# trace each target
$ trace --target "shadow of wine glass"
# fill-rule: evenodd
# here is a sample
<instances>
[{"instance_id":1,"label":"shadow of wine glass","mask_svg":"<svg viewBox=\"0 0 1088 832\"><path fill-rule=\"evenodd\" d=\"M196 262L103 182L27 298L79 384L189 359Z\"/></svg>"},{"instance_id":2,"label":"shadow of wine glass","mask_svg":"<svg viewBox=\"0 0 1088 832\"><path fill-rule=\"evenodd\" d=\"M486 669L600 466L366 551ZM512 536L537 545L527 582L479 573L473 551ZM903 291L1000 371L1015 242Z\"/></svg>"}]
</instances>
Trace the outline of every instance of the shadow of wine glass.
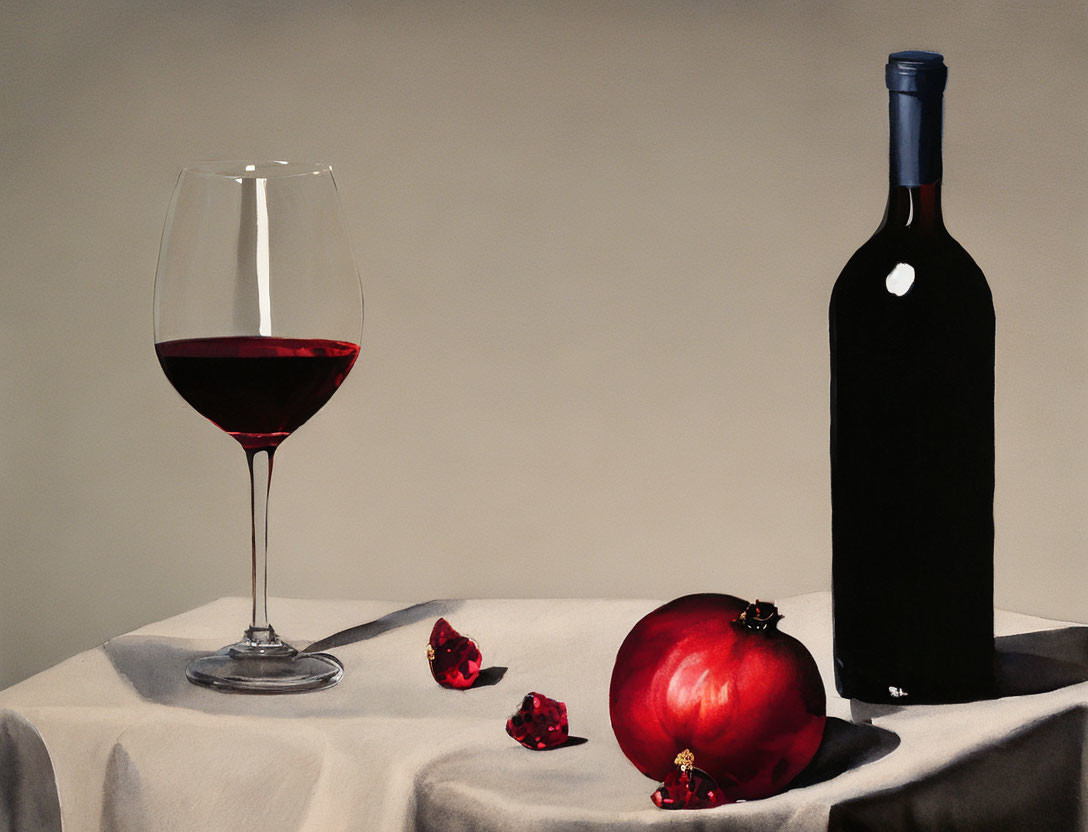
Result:
<instances>
[{"instance_id":1,"label":"shadow of wine glass","mask_svg":"<svg viewBox=\"0 0 1088 832\"><path fill-rule=\"evenodd\" d=\"M342 684L327 691L307 696L235 694L213 691L190 683L185 674L186 668L193 659L207 654L208 650L195 648L190 641L168 637L125 635L110 640L103 645L103 649L117 673L128 682L143 699L154 703L218 714L251 714L257 712L267 716L357 716L362 705L344 695ZM459 600L433 600L397 610L372 621L343 630L314 642L303 649L308 652L322 652L359 643L419 622L449 615L463 604ZM496 685L507 671L505 667L493 667L480 672L484 679L478 686ZM393 696L383 696L387 702Z\"/></svg>"},{"instance_id":2,"label":"shadow of wine glass","mask_svg":"<svg viewBox=\"0 0 1088 832\"><path fill-rule=\"evenodd\" d=\"M447 616L462 606L464 602L457 600L432 600L410 606L393 612L374 620L338 632L314 642L304 648L304 652L322 652L374 638L389 631L425 620Z\"/></svg>"}]
</instances>

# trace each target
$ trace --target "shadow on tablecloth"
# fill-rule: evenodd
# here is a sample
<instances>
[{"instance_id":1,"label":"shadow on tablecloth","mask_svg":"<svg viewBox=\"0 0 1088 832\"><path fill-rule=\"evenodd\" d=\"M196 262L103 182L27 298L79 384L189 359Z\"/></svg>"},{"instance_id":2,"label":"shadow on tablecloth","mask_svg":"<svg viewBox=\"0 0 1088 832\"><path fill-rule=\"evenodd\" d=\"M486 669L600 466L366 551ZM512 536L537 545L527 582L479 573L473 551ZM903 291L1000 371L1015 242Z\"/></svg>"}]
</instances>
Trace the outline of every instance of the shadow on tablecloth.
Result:
<instances>
[{"instance_id":1,"label":"shadow on tablecloth","mask_svg":"<svg viewBox=\"0 0 1088 832\"><path fill-rule=\"evenodd\" d=\"M995 639L995 698L1012 697L1045 693L1088 681L1088 627L1075 626L999 637ZM873 719L899 712L910 706L869 703L851 699L851 716L855 723L871 723Z\"/></svg>"},{"instance_id":2,"label":"shadow on tablecloth","mask_svg":"<svg viewBox=\"0 0 1088 832\"><path fill-rule=\"evenodd\" d=\"M1047 692L1088 681L1088 627L1068 627L1001 637L996 639L997 697L1028 695Z\"/></svg>"},{"instance_id":3,"label":"shadow on tablecloth","mask_svg":"<svg viewBox=\"0 0 1088 832\"><path fill-rule=\"evenodd\" d=\"M897 832L901 830L955 830L959 832L1021 832L1025 830L1081 830L1082 804L1088 789L1088 774L1083 763L1083 749L1088 741L1088 710L1081 705L1044 718L917 781L845 802L831 808L828 832Z\"/></svg>"},{"instance_id":4,"label":"shadow on tablecloth","mask_svg":"<svg viewBox=\"0 0 1088 832\"><path fill-rule=\"evenodd\" d=\"M796 801L783 800L754 801L730 806L728 820L719 812L662 812L652 806L650 797L657 784L639 773L614 743L591 740L578 748L534 752L513 746L499 749L466 750L432 760L415 776L413 826L419 832L501 832L530 828L544 832L598 832L626 828L682 828L686 830L735 829L754 830L782 830L797 807ZM791 785L789 791L827 781L886 756L899 745L899 739L892 731L830 717L818 755Z\"/></svg>"},{"instance_id":5,"label":"shadow on tablecloth","mask_svg":"<svg viewBox=\"0 0 1088 832\"><path fill-rule=\"evenodd\" d=\"M900 744L900 737L893 732L870 724L858 724L833 717L828 717L821 744L812 761L790 784L790 789L808 786L827 781L844 773L880 759L895 750Z\"/></svg>"},{"instance_id":6,"label":"shadow on tablecloth","mask_svg":"<svg viewBox=\"0 0 1088 832\"><path fill-rule=\"evenodd\" d=\"M0 832L61 832L60 804L52 763L41 736L31 723L14 712L0 710Z\"/></svg>"},{"instance_id":7,"label":"shadow on tablecloth","mask_svg":"<svg viewBox=\"0 0 1088 832\"><path fill-rule=\"evenodd\" d=\"M431 683L418 698L404 696L405 680L385 667L374 668L348 662L344 681L329 690L301 695L263 695L223 693L194 685L186 679L185 670L190 661L209 652L205 647L197 647L191 640L156 636L124 635L109 641L102 647L117 673L130 684L143 699L159 704L217 714L253 715L291 717L426 716L431 706L429 699L439 688ZM411 606L318 640L304 649L315 651L346 649L407 626L449 615L464 603L456 600L435 600ZM481 689L496 685L503 677L506 667L485 668ZM412 670L427 674L425 658L412 665ZM471 695L476 687L463 693Z\"/></svg>"},{"instance_id":8,"label":"shadow on tablecloth","mask_svg":"<svg viewBox=\"0 0 1088 832\"><path fill-rule=\"evenodd\" d=\"M392 612L378 619L352 627L318 640L303 648L305 652L323 652L374 638L392 630L422 621L447 616L462 606L464 601L456 600L431 600Z\"/></svg>"}]
</instances>

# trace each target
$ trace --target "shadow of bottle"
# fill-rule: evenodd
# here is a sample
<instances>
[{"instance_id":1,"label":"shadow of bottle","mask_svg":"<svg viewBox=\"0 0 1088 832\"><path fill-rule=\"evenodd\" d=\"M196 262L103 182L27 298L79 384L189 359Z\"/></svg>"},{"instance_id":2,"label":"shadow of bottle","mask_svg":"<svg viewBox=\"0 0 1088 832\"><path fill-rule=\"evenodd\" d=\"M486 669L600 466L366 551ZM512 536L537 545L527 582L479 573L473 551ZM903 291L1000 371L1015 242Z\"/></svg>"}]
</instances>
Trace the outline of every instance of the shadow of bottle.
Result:
<instances>
[{"instance_id":1,"label":"shadow of bottle","mask_svg":"<svg viewBox=\"0 0 1088 832\"><path fill-rule=\"evenodd\" d=\"M1088 681L1088 627L1077 626L998 637L995 641L995 698L1043 693Z\"/></svg>"},{"instance_id":2,"label":"shadow of bottle","mask_svg":"<svg viewBox=\"0 0 1088 832\"><path fill-rule=\"evenodd\" d=\"M1032 722L1005 737L995 745L979 748L918 779L851 799L831 807L827 832L889 832L931 830L954 830L958 832L1021 832L1025 830L1071 830L1083 828L1083 802L1087 783L1083 770L1083 748L1088 735L1088 709L1080 705Z\"/></svg>"},{"instance_id":3,"label":"shadow of bottle","mask_svg":"<svg viewBox=\"0 0 1088 832\"><path fill-rule=\"evenodd\" d=\"M995 641L994 682L993 699L1045 693L1088 681L1088 627L1075 626L999 637ZM829 717L822 745L811 763L791 784L790 789L825 781L887 755L899 745L899 738L894 732L872 725L873 720L902 711L910 705L870 703L851 699L851 722Z\"/></svg>"},{"instance_id":4,"label":"shadow of bottle","mask_svg":"<svg viewBox=\"0 0 1088 832\"><path fill-rule=\"evenodd\" d=\"M992 693L983 699L995 699L1045 693L1088 681L1088 626L1069 627L1003 636L995 639L994 673ZM875 719L902 711L910 704L871 703L853 699L851 703L851 718L856 723L870 723Z\"/></svg>"}]
</instances>

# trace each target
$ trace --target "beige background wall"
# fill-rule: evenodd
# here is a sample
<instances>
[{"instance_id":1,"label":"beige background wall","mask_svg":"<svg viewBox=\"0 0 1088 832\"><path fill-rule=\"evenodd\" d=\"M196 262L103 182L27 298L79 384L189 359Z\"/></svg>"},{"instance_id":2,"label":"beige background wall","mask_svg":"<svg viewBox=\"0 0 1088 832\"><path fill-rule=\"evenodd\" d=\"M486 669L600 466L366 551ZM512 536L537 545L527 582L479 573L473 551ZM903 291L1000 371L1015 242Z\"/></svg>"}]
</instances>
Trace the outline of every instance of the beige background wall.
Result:
<instances>
[{"instance_id":1,"label":"beige background wall","mask_svg":"<svg viewBox=\"0 0 1088 832\"><path fill-rule=\"evenodd\" d=\"M774 598L829 587L830 548L826 305L838 268L879 222L886 188L886 53L899 48L938 48L948 56L945 216L988 275L997 305L997 603L1007 608L1088 621L1088 383L1088 162L1088 22L1083 0L1023 3L711 2L26 2L1 1L0 310L0 687L125 630L248 588L247 488L242 451L181 401L164 379L152 352L152 284L163 217L179 165L193 159L259 157L333 162L368 302L363 357L340 394L280 452L272 496L273 594L418 600L440 596L674 596L698 589Z\"/></svg>"}]
</instances>

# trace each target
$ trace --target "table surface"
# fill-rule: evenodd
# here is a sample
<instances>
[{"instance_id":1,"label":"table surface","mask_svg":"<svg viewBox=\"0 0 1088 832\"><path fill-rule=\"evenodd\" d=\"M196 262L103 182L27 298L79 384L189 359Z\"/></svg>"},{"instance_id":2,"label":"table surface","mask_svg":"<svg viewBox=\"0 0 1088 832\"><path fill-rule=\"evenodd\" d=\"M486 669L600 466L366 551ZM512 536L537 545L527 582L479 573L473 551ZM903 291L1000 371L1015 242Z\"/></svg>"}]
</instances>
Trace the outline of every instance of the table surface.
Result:
<instances>
[{"instance_id":1,"label":"table surface","mask_svg":"<svg viewBox=\"0 0 1088 832\"><path fill-rule=\"evenodd\" d=\"M874 706L839 698L832 687L830 594L817 593L779 600L783 628L812 651L827 687L829 721L821 751L789 790L772 798L699 811L659 811L648 800L656 785L637 771L620 752L609 725L607 691L616 650L633 624L661 602L646 600L465 600L404 605L390 602L272 599L272 620L285 639L301 647L320 640L345 663L345 679L330 691L286 696L231 695L192 686L183 675L188 660L238 638L248 615L248 600L229 597L111 640L0 693L0 830L233 830L436 830L595 830L642 828L705 830L1088 829L1088 627L996 611L1001 698L947 706ZM435 685L424 652L430 628L440 615L479 642L491 684L455 692ZM531 689L567 702L571 734L586 741L543 752L525 750L505 734L505 721Z\"/></svg>"}]
</instances>

